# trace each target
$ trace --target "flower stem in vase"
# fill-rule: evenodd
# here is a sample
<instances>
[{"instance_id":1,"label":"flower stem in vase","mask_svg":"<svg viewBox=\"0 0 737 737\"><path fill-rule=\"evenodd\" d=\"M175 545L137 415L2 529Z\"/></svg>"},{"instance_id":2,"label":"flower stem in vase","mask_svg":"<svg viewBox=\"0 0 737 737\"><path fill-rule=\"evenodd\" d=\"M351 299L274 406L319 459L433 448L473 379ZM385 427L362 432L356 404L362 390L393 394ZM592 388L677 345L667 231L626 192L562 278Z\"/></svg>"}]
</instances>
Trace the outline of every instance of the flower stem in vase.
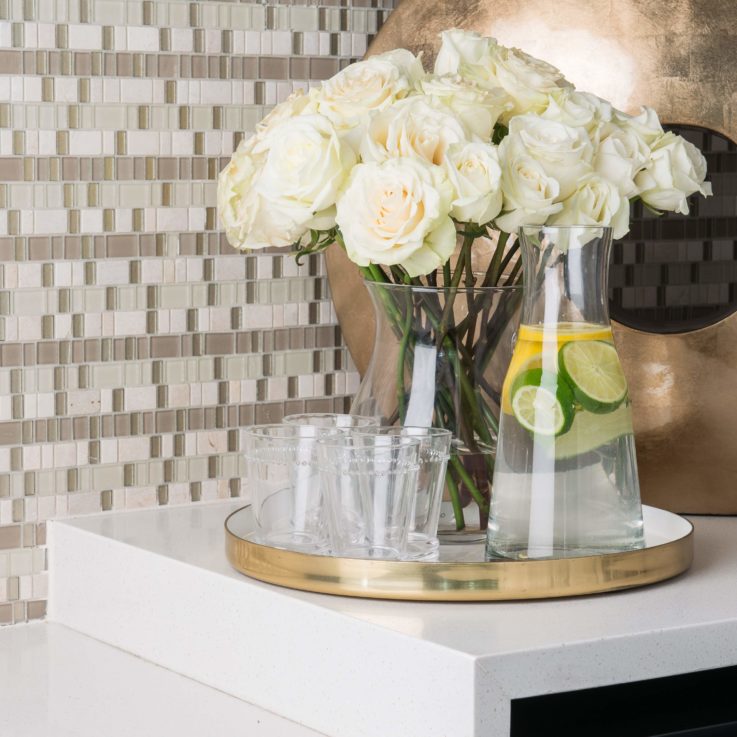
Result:
<instances>
[{"instance_id":1,"label":"flower stem in vase","mask_svg":"<svg viewBox=\"0 0 737 737\"><path fill-rule=\"evenodd\" d=\"M405 366L407 355L407 350L411 334L411 328L414 310L413 309L411 294L408 291L405 307L405 314L400 343L400 348L397 363L397 388L398 408L400 421L403 425L406 417L406 397L404 381L405 370Z\"/></svg>"}]
</instances>

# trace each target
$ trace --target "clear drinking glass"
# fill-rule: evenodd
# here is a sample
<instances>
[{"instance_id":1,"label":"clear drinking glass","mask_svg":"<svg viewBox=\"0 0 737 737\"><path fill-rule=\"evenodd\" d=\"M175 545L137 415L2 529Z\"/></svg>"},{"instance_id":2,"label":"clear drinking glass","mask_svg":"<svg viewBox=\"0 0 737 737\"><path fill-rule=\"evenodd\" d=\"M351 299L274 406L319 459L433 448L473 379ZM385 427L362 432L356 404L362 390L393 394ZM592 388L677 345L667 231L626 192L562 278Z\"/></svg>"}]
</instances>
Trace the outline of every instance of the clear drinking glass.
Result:
<instances>
[{"instance_id":1,"label":"clear drinking glass","mask_svg":"<svg viewBox=\"0 0 737 737\"><path fill-rule=\"evenodd\" d=\"M356 430L355 434L381 434L390 436L409 437L419 440L418 458L419 466L416 489L413 496L406 558L413 560L428 560L437 558L439 549L438 532L439 517L452 438L452 432L448 429L405 426L367 428Z\"/></svg>"},{"instance_id":2,"label":"clear drinking glass","mask_svg":"<svg viewBox=\"0 0 737 737\"><path fill-rule=\"evenodd\" d=\"M303 413L285 416L282 421L285 425L311 425L317 427L347 429L365 427L378 427L380 424L380 418L376 417L334 413Z\"/></svg>"},{"instance_id":3,"label":"clear drinking glass","mask_svg":"<svg viewBox=\"0 0 737 737\"><path fill-rule=\"evenodd\" d=\"M607 305L607 274L611 236L610 228L582 226L560 227L524 227L520 234L525 281L522 318L512 359L502 390L502 407L487 538L488 556L521 559L591 555L638 548L644 545L642 515L630 404L625 379L613 341Z\"/></svg>"},{"instance_id":4,"label":"clear drinking glass","mask_svg":"<svg viewBox=\"0 0 737 737\"><path fill-rule=\"evenodd\" d=\"M411 437L353 433L321 438L318 442L318 460L329 525L330 544L333 554L348 557L399 560L406 556L412 509L419 467L419 440Z\"/></svg>"},{"instance_id":5,"label":"clear drinking glass","mask_svg":"<svg viewBox=\"0 0 737 737\"><path fill-rule=\"evenodd\" d=\"M244 429L244 440L247 478L252 497L252 504L258 541L271 546L313 553L325 552L328 545L327 526L317 468L317 442L319 438L337 434L337 430L310 426L262 425Z\"/></svg>"}]
</instances>

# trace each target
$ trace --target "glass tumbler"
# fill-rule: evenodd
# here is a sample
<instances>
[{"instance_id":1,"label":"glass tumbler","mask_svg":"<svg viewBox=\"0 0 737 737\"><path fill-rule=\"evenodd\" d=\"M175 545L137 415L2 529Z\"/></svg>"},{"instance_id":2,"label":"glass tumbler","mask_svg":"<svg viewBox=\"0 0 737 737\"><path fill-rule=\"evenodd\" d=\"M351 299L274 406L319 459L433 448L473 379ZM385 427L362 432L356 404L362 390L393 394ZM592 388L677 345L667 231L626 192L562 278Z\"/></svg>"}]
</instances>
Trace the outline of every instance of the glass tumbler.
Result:
<instances>
[{"instance_id":1,"label":"glass tumbler","mask_svg":"<svg viewBox=\"0 0 737 737\"><path fill-rule=\"evenodd\" d=\"M320 438L318 442L318 462L328 516L330 543L333 554L345 557L392 560L400 560L406 557L412 510L419 468L419 440L411 437L351 433Z\"/></svg>"},{"instance_id":2,"label":"glass tumbler","mask_svg":"<svg viewBox=\"0 0 737 737\"><path fill-rule=\"evenodd\" d=\"M406 557L412 560L431 560L438 557L439 543L437 534L446 473L453 433L448 429L407 426L394 426L392 427L368 428L357 429L354 433L407 437L419 440L418 459L419 467L416 485L411 507L409 536Z\"/></svg>"},{"instance_id":3,"label":"glass tumbler","mask_svg":"<svg viewBox=\"0 0 737 737\"><path fill-rule=\"evenodd\" d=\"M304 413L285 416L282 421L286 425L311 425L316 427L329 428L337 428L343 430L365 427L378 427L380 424L380 418L374 417L335 413Z\"/></svg>"},{"instance_id":4,"label":"glass tumbler","mask_svg":"<svg viewBox=\"0 0 737 737\"><path fill-rule=\"evenodd\" d=\"M316 456L318 438L338 433L333 429L317 428L313 426L261 425L244 429L246 468L248 485L251 490L257 540L262 544L311 553L325 552L327 548L327 523L323 506L323 497L317 471Z\"/></svg>"}]
</instances>

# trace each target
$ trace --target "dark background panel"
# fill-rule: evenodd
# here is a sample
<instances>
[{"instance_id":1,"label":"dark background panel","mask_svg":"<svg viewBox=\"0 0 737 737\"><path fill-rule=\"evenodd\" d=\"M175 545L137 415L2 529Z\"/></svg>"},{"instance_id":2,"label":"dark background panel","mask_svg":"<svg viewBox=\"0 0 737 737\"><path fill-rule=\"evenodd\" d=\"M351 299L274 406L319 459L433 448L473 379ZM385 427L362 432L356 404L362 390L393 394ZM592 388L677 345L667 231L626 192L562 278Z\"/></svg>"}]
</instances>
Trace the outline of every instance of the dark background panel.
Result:
<instances>
[{"instance_id":1,"label":"dark background panel","mask_svg":"<svg viewBox=\"0 0 737 737\"><path fill-rule=\"evenodd\" d=\"M704 152L715 196L706 199L697 194L689 198L690 214L686 216L674 213L654 214L639 202L632 206L631 230L627 236L614 244L609 279L610 314L612 318L629 327L656 333L684 332L701 328L723 319L737 308L737 145L721 134L694 126L665 126L670 130L682 135Z\"/></svg>"}]
</instances>

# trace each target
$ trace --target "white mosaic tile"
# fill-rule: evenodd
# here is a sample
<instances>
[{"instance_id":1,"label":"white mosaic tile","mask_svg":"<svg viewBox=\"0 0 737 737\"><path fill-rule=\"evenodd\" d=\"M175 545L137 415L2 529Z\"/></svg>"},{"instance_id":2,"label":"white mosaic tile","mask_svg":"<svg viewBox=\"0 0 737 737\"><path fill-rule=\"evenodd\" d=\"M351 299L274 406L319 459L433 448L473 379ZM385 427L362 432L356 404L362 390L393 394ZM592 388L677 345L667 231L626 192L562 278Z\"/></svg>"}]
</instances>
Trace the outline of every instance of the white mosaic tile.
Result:
<instances>
[{"instance_id":1,"label":"white mosaic tile","mask_svg":"<svg viewBox=\"0 0 737 737\"><path fill-rule=\"evenodd\" d=\"M346 406L340 391L354 389L358 378L352 370L331 371L338 344L324 350L323 364L332 374L333 396L324 398L325 378L313 373L314 332L336 322L326 300L308 309L315 279L324 279L324 267L313 262L311 271L278 254L241 255L230 250L213 228L216 193L213 176L233 149L235 132L252 131L260 118L295 88L307 89L318 80L280 79L212 77L213 58L222 55L253 70L287 57L299 46L304 57L320 55L334 61L361 54L384 9L323 7L327 30L320 30L321 8L305 3L290 6L254 3L102 0L35 2L0 2L0 41L5 63L29 70L37 63L38 72L0 74L0 102L10 103L8 125L0 128L0 170L5 207L0 210L0 294L0 399L0 539L13 545L0 550L0 621L23 621L47 593L43 524L56 516L227 498L243 471L240 455L228 451L228 431L273 414L272 404L329 408ZM273 332L286 329L290 346L275 351ZM348 30L341 30L341 12L348 18ZM10 559L19 550L11 580ZM212 126L215 106L221 127Z\"/></svg>"}]
</instances>

